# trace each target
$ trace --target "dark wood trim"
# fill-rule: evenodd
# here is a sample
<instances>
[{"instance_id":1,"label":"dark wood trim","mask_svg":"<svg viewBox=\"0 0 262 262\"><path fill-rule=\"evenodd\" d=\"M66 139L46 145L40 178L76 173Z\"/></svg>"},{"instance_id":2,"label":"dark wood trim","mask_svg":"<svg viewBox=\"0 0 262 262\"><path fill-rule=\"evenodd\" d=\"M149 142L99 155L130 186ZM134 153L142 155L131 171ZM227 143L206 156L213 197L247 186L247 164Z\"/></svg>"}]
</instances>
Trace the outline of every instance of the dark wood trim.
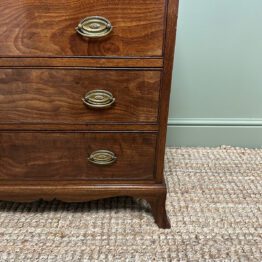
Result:
<instances>
[{"instance_id":1,"label":"dark wood trim","mask_svg":"<svg viewBox=\"0 0 262 262\"><path fill-rule=\"evenodd\" d=\"M68 67L47 67L49 66L43 67L17 67L12 66L8 67L0 67L1 70L11 69L30 70L46 70L50 69L57 70L82 71L90 71L94 70L105 71L126 71L128 72L133 71L131 72L138 71L147 71L162 72L163 70L163 68L158 68L152 67L154 68L146 67L138 67L134 68L122 67L118 67L114 68L110 67Z\"/></svg>"},{"instance_id":2,"label":"dark wood trim","mask_svg":"<svg viewBox=\"0 0 262 262\"><path fill-rule=\"evenodd\" d=\"M161 59L164 57L160 56L120 56L35 56L29 57L31 56L11 56L5 55L7 56L0 56L0 60L2 58L11 58L18 59L16 58L23 59L27 58L34 59L43 59L41 58L48 59L59 59L63 58L68 59L79 59L77 58L86 59L124 59L122 60L131 59ZM164 23L166 20L166 18L164 18Z\"/></svg>"},{"instance_id":3,"label":"dark wood trim","mask_svg":"<svg viewBox=\"0 0 262 262\"><path fill-rule=\"evenodd\" d=\"M0 58L0 67L84 67L105 68L112 67L110 68L118 67L116 68L123 67L127 68L132 67L138 68L136 67L155 68L153 67L160 68L163 66L163 58L147 59L120 59L114 58L108 59L110 58L104 59L105 58L100 59L90 58L59 58L61 59L52 58Z\"/></svg>"},{"instance_id":4,"label":"dark wood trim","mask_svg":"<svg viewBox=\"0 0 262 262\"><path fill-rule=\"evenodd\" d=\"M118 186L122 187L127 186L126 180L122 180L120 179L116 181L112 180L113 181L108 181L92 180L88 181L78 180L77 179L69 182L66 180L61 181L63 180L56 181L55 186L58 187L67 187L69 186L74 187L89 186L98 187L102 185L103 186L109 186L107 187L114 186ZM21 187L25 186L25 184L24 180L15 179L17 180L13 181L15 180L9 180L1 181L0 188L3 186L5 187L8 186ZM135 185L140 186L146 184L150 186L158 185L162 186L161 184L157 184L152 180L135 180L127 184L132 186ZM26 186L32 187L39 186L39 180L29 180L31 181L27 181ZM46 187L50 187L54 186L54 182L52 181L42 180L41 182L41 186Z\"/></svg>"},{"instance_id":5,"label":"dark wood trim","mask_svg":"<svg viewBox=\"0 0 262 262\"><path fill-rule=\"evenodd\" d=\"M160 126L158 138L157 155L156 183L163 183L164 179L163 173L164 167L164 161L166 140L167 126L169 105L171 86L173 68L174 52L176 36L177 20L179 0L169 0L168 5L168 11L166 33L165 45L164 62L164 68L162 82L162 87L160 95L160 99L161 103L159 109L159 126Z\"/></svg>"},{"instance_id":6,"label":"dark wood trim","mask_svg":"<svg viewBox=\"0 0 262 262\"><path fill-rule=\"evenodd\" d=\"M147 131L157 132L159 128L157 124L152 124L134 123L130 124L126 123L116 124L117 123L95 124L85 124L81 125L77 124L78 125L66 124L62 125L54 124L29 124L9 123L0 124L0 131L36 131L38 132L43 131L72 132L82 132L91 131L104 132L108 131L139 132L149 132Z\"/></svg>"},{"instance_id":7,"label":"dark wood trim","mask_svg":"<svg viewBox=\"0 0 262 262\"><path fill-rule=\"evenodd\" d=\"M56 186L31 186L19 185L15 186L5 185L0 186L0 200L23 202L31 202L40 199L46 200L48 201L56 199L66 202L81 202L120 196L126 196L145 199L151 206L153 216L158 226L162 228L171 228L166 213L165 204L166 188L162 185L150 185L147 183L139 185L135 184L123 185L101 185L103 184L96 185L74 186L70 185Z\"/></svg>"},{"instance_id":8,"label":"dark wood trim","mask_svg":"<svg viewBox=\"0 0 262 262\"><path fill-rule=\"evenodd\" d=\"M103 129L100 130L96 129L88 131L86 130L80 130L82 131L76 130L64 130L66 129L60 130L48 130L43 129L39 130L14 130L11 132L16 133L48 133L52 134L57 133L77 133L75 134L84 133L122 133L120 134L128 133L132 134L133 133L142 133L140 134L147 133L155 134L158 132L156 131L141 131L133 130L135 131L125 130L120 132L115 130L112 131ZM8 133L11 131L9 130L3 130L5 131L0 131L0 133Z\"/></svg>"}]
</instances>

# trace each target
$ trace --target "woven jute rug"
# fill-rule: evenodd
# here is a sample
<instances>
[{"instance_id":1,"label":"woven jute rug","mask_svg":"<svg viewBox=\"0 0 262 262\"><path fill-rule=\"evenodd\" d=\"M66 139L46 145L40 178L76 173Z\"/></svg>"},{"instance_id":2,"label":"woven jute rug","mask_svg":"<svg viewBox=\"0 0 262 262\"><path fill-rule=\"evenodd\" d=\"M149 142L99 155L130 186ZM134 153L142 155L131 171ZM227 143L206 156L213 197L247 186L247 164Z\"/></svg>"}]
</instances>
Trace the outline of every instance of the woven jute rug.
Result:
<instances>
[{"instance_id":1,"label":"woven jute rug","mask_svg":"<svg viewBox=\"0 0 262 262\"><path fill-rule=\"evenodd\" d=\"M50 203L41 201L30 204L20 204L4 202L0 202L0 261L71 261L147 261L262 261L262 150L255 150L227 147L213 148L176 148L167 150L165 172L169 194L167 200L167 210L172 226L172 230L161 230L155 225L148 206L141 201L133 200L129 198L117 198L78 204L67 204L56 201Z\"/></svg>"}]
</instances>

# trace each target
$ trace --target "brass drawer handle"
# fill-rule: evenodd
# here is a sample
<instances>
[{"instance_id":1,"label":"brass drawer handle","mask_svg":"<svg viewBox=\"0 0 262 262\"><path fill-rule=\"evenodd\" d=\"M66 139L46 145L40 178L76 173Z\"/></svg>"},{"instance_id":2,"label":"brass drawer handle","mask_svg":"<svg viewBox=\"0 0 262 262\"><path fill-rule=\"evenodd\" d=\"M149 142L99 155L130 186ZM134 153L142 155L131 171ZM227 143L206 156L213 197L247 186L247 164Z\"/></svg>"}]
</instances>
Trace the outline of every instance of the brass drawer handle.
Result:
<instances>
[{"instance_id":1,"label":"brass drawer handle","mask_svg":"<svg viewBox=\"0 0 262 262\"><path fill-rule=\"evenodd\" d=\"M103 90L93 90L89 92L88 92L82 100L84 104L91 108L96 109L105 109L110 107L111 106L115 103L115 99L111 93L107 91Z\"/></svg>"},{"instance_id":2,"label":"brass drawer handle","mask_svg":"<svg viewBox=\"0 0 262 262\"><path fill-rule=\"evenodd\" d=\"M113 152L106 150L100 150L93 152L89 157L88 159L91 163L102 166L105 166L113 164L117 159L117 158Z\"/></svg>"},{"instance_id":3,"label":"brass drawer handle","mask_svg":"<svg viewBox=\"0 0 262 262\"><path fill-rule=\"evenodd\" d=\"M92 17L87 17L80 21L79 25L76 28L77 33L85 37L90 38L100 38L106 36L112 32L113 27L109 20L103 17L97 16L90 16Z\"/></svg>"}]
</instances>

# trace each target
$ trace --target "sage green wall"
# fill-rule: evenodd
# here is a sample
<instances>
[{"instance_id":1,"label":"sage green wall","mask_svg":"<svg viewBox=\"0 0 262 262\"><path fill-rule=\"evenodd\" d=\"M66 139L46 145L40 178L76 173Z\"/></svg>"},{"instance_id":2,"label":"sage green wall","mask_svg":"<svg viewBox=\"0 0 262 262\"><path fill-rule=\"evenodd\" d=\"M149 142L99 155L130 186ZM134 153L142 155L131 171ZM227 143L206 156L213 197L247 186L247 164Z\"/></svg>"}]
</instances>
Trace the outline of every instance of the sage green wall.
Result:
<instances>
[{"instance_id":1,"label":"sage green wall","mask_svg":"<svg viewBox=\"0 0 262 262\"><path fill-rule=\"evenodd\" d=\"M168 133L168 145L183 146L216 146L224 144L237 146L262 147L262 19L262 0L180 0L175 61Z\"/></svg>"}]
</instances>

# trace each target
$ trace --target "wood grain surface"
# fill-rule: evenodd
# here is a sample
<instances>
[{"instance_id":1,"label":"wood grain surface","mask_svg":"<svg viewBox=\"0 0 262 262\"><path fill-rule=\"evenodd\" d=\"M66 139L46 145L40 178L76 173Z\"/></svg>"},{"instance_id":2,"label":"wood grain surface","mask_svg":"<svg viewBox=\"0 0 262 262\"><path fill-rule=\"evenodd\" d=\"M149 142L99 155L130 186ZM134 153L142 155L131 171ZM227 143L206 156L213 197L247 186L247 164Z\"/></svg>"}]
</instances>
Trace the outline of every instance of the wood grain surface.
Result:
<instances>
[{"instance_id":1,"label":"wood grain surface","mask_svg":"<svg viewBox=\"0 0 262 262\"><path fill-rule=\"evenodd\" d=\"M76 132L81 131L112 131L112 132L116 131L131 132L129 131L144 132L156 132L160 129L158 124L145 123L139 122L141 123L112 123L108 123L103 123L75 124L51 124L31 123L14 123L6 124L0 123L0 132L3 131L52 131L57 132L55 131L65 132L72 131Z\"/></svg>"},{"instance_id":2,"label":"wood grain surface","mask_svg":"<svg viewBox=\"0 0 262 262\"><path fill-rule=\"evenodd\" d=\"M111 0L59 0L55 1L47 0L2 0L0 6L0 194L0 200L26 201L59 199L65 201L86 201L101 198L126 195L145 199L150 203L155 220L160 228L170 228L165 208L166 188L163 173L168 112L171 84L179 0ZM80 20L88 16L103 16L110 20L113 26L113 31L108 37L94 40L86 40L74 31ZM105 111L93 111L87 108L81 100L85 93L94 89L102 89L110 91L116 98L115 106ZM87 159L92 152L101 149L109 150L115 153L118 159L113 165L103 167L92 164Z\"/></svg>"},{"instance_id":3,"label":"wood grain surface","mask_svg":"<svg viewBox=\"0 0 262 262\"><path fill-rule=\"evenodd\" d=\"M163 65L163 59L161 58L111 58L107 57L107 58L98 57L86 58L81 57L81 58L72 57L68 58L63 57L55 58L49 58L45 57L37 58L27 58L21 57L17 58L13 57L0 57L0 68L4 67L8 68L9 67L43 67L47 68L48 67L62 67L73 68L71 67L77 68L81 67L82 68L86 67L97 68L131 68L129 69L136 68L155 68L162 69Z\"/></svg>"},{"instance_id":4,"label":"wood grain surface","mask_svg":"<svg viewBox=\"0 0 262 262\"><path fill-rule=\"evenodd\" d=\"M137 71L115 70L73 70L51 69L0 69L0 123L11 123L60 124L77 124L123 122L127 123L142 122L146 123L157 122L158 112L158 106L161 72L157 71ZM116 100L115 104L110 108L102 110L94 110L87 107L82 100L86 93L97 89L101 89L106 90L112 93Z\"/></svg>"},{"instance_id":5,"label":"wood grain surface","mask_svg":"<svg viewBox=\"0 0 262 262\"><path fill-rule=\"evenodd\" d=\"M161 228L170 229L170 223L166 213L165 205L166 193L166 189L165 185L144 183L139 185L130 183L127 185L123 184L117 185L109 184L105 185L99 184L90 185L88 182L84 185L74 185L70 184L62 185L58 182L54 183L57 185L47 186L43 181L41 186L35 185L33 186L29 184L19 185L0 185L0 199L3 200L22 202L31 202L40 199L48 201L58 199L67 202L81 202L113 197L120 196L130 196L136 198L145 199L150 204L153 216L157 225Z\"/></svg>"},{"instance_id":6,"label":"wood grain surface","mask_svg":"<svg viewBox=\"0 0 262 262\"><path fill-rule=\"evenodd\" d=\"M43 1L23 0L16 1L10 0L2 0L0 7L0 56L28 56L32 57L53 56L162 56L164 27L165 5L165 0L138 0L134 1L124 0L101 0L97 1L93 0L70 0L66 1L62 0L47 0ZM109 19L113 26L113 31L108 37L94 40L86 40L75 32L75 28L81 20L89 16L101 16Z\"/></svg>"},{"instance_id":7,"label":"wood grain surface","mask_svg":"<svg viewBox=\"0 0 262 262\"><path fill-rule=\"evenodd\" d=\"M163 176L164 168L165 151L166 143L167 127L168 121L168 117L170 97L173 69L174 55L176 39L177 21L178 16L179 0L169 0L167 8L168 11L165 41L164 69L163 74L163 78L160 95L161 99L159 109L159 133L157 147L157 155L156 180L159 184L164 182L164 174Z\"/></svg>"},{"instance_id":8,"label":"wood grain surface","mask_svg":"<svg viewBox=\"0 0 262 262\"><path fill-rule=\"evenodd\" d=\"M53 133L43 132L39 133L29 132L0 132L0 180L21 180L25 181L36 180L64 180L62 181L71 180L97 180L102 179L106 181L121 179L124 180L142 180L153 179L156 138L156 134L116 133ZM97 166L89 162L88 158L93 152L98 150L108 150L113 152L117 157L117 161L109 166Z\"/></svg>"}]
</instances>

